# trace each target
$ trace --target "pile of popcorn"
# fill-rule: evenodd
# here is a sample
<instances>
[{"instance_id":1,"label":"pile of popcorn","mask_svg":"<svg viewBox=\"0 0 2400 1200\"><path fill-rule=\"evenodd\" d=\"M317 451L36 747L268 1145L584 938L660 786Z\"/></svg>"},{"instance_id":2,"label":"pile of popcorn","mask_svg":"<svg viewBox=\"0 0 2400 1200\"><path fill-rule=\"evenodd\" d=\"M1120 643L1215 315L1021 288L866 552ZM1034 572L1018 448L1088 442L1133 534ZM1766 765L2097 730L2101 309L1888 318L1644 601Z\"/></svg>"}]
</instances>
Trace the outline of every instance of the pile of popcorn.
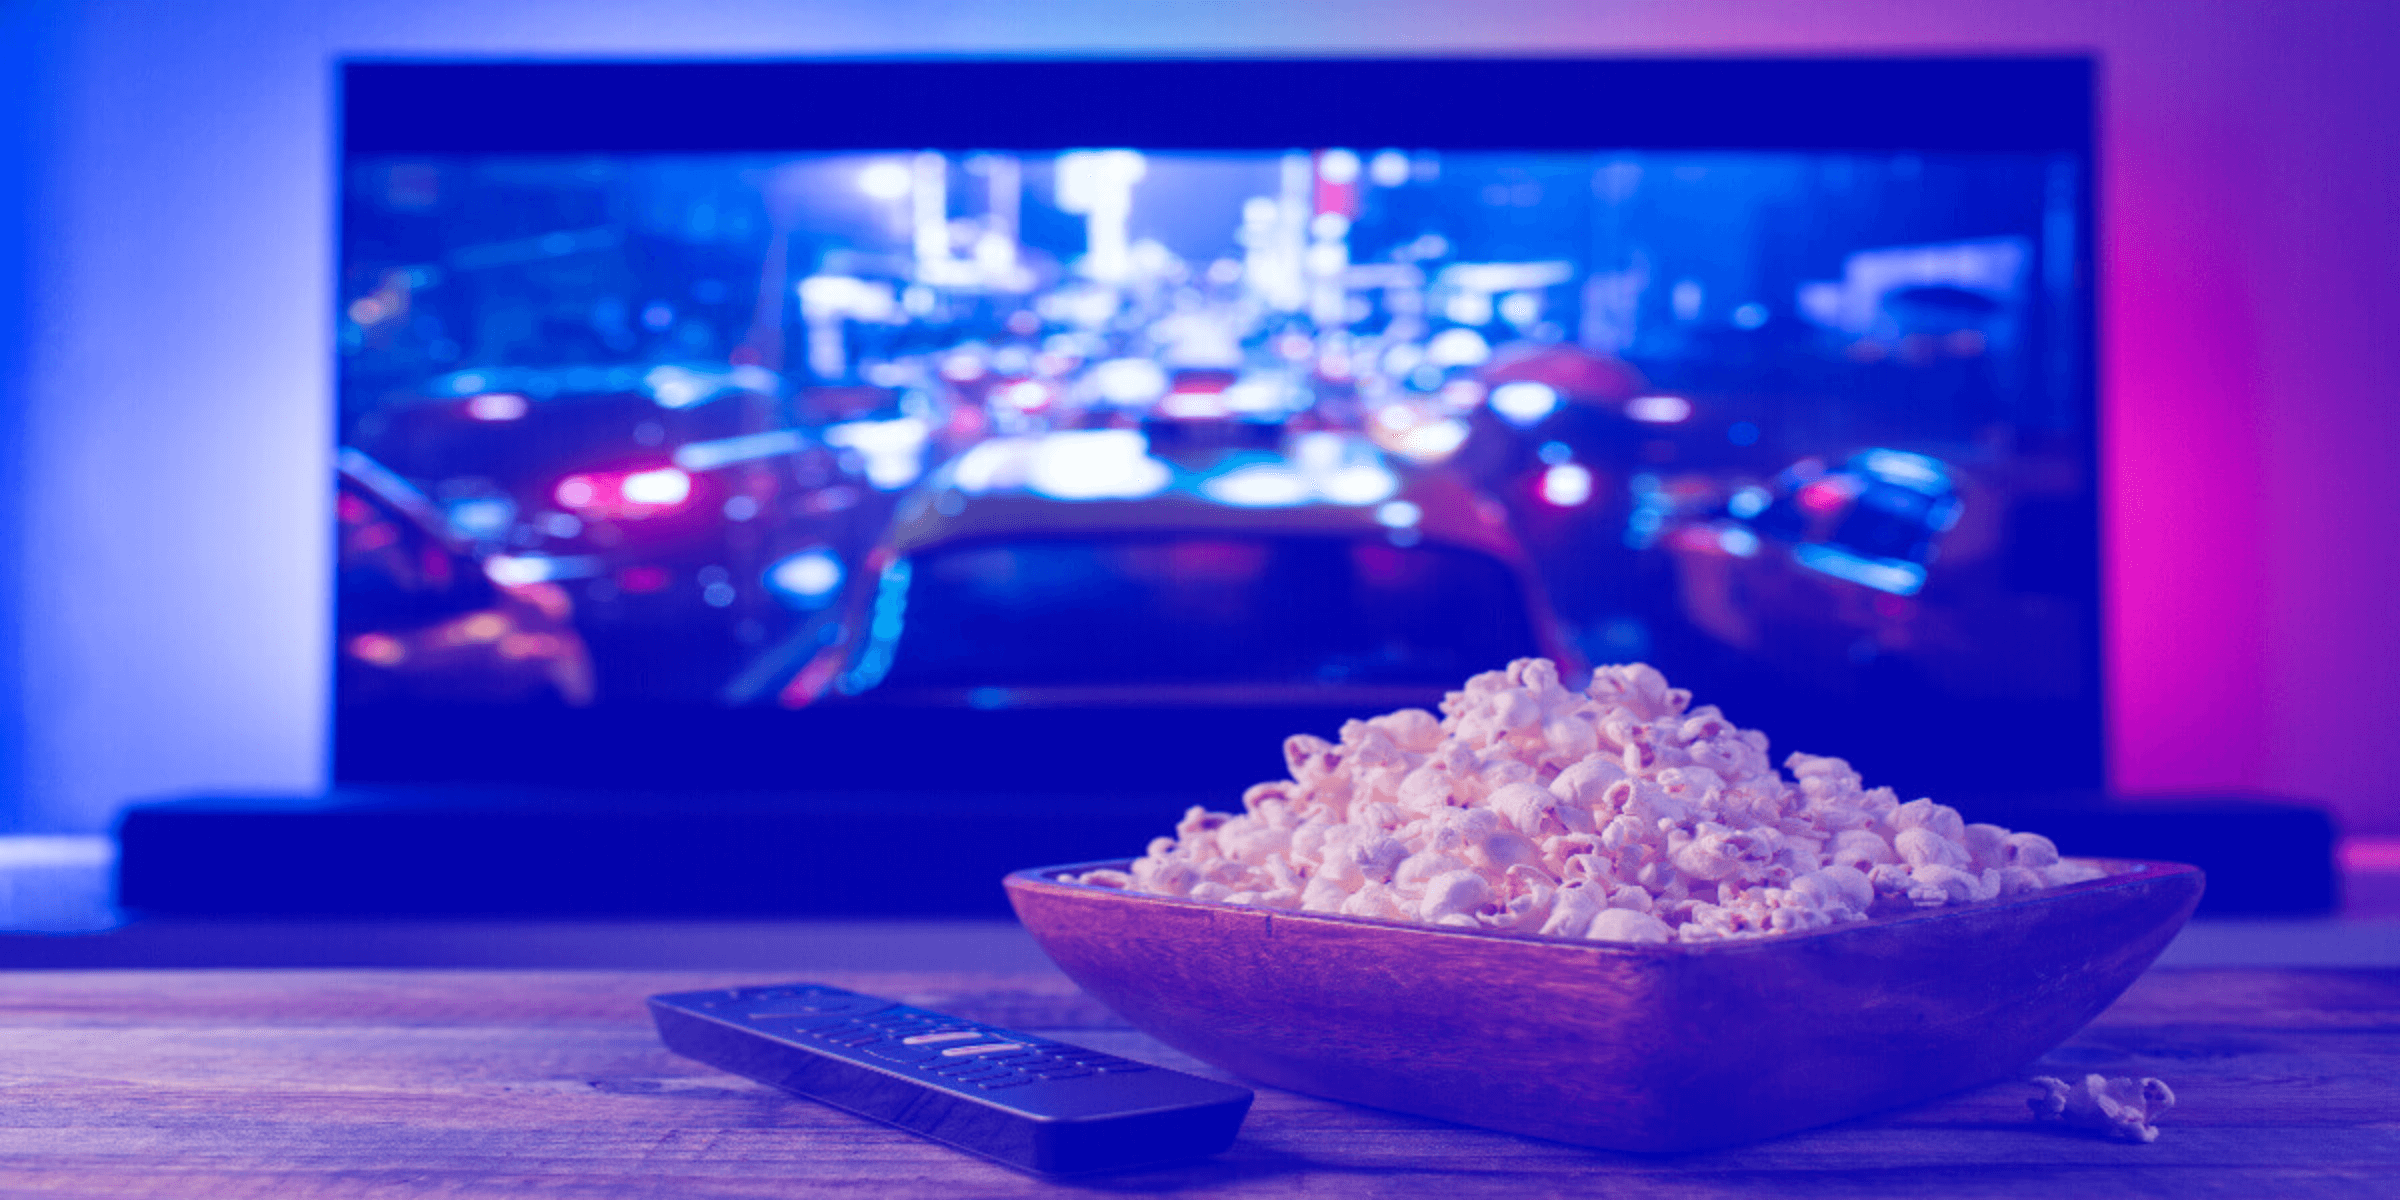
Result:
<instances>
[{"instance_id":1,"label":"pile of popcorn","mask_svg":"<svg viewBox=\"0 0 2400 1200\"><path fill-rule=\"evenodd\" d=\"M1208 901L1617 942L1707 941L1812 930L1881 914L1991 899L2102 877L2092 866L2062 861L2048 838L1965 821L1955 809L1922 798L1902 804L1889 788L1868 789L1844 760L1793 753L1789 781L1770 763L1765 735L1738 727L1645 664L1600 667L1582 693L1565 688L1551 660L1525 659L1475 677L1443 700L1441 718L1417 708L1344 724L1339 745L1298 734L1284 746L1291 779L1250 787L1239 815L1194 808L1127 871L1090 871L1080 882Z\"/></svg>"}]
</instances>

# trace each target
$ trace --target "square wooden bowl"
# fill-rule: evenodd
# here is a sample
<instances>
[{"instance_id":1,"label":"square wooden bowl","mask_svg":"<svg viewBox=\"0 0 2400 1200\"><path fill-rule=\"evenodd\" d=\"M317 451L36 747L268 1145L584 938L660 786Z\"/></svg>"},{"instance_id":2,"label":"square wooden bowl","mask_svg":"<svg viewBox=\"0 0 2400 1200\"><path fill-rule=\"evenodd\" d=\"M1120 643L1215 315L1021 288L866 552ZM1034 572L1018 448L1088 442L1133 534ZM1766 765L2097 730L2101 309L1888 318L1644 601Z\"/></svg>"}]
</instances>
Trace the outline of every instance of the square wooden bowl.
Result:
<instances>
[{"instance_id":1,"label":"square wooden bowl","mask_svg":"<svg viewBox=\"0 0 2400 1200\"><path fill-rule=\"evenodd\" d=\"M1124 861L1031 869L1004 880L1019 919L1061 969L1090 994L1160 1041L1238 1075L1293 1091L1583 1145L1649 1153L1694 1150L1767 1138L2003 1079L2065 1040L2111 1004L2156 958L2189 917L2204 886L2201 871L2183 864L2086 859L2110 873L2103 879L2013 898L1881 918L1816 932L1709 944L1631 945L1429 926L1182 899L1066 882L1063 877Z\"/></svg>"}]
</instances>

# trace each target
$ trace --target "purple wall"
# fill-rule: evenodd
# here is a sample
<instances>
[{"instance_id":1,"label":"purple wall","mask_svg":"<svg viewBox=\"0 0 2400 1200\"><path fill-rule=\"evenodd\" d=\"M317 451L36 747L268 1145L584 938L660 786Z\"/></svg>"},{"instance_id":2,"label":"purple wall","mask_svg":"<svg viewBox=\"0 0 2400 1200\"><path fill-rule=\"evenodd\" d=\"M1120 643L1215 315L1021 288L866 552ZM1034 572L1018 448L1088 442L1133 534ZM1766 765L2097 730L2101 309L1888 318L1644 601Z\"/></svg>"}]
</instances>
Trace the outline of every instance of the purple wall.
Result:
<instances>
[{"instance_id":1,"label":"purple wall","mask_svg":"<svg viewBox=\"0 0 2400 1200\"><path fill-rule=\"evenodd\" d=\"M0 33L41 26L43 38L0 38L0 70L17 68L26 97L0 144L0 221L22 206L32 218L1 234L0 323L20 300L32 317L0 347L0 455L24 454L0 484L22 540L0 616L18 640L0 654L0 723L22 712L20 762L0 728L0 770L15 769L16 823L33 828L100 829L127 798L213 787L314 787L323 773L326 450L330 419L330 62L350 54L749 55L926 51L1883 52L2099 51L2104 59L2101 295L2114 774L2126 790L2250 787L2325 800L2355 828L2400 829L2400 795L2383 766L2400 737L2400 503L2400 339L2390 332L2400 258L2400 21L2390 3L2107 3L2090 0L1520 3L1481 5L1345 0L1005 4L720 0L388 5L281 0L65 5L35 2L0 19Z\"/></svg>"}]
</instances>

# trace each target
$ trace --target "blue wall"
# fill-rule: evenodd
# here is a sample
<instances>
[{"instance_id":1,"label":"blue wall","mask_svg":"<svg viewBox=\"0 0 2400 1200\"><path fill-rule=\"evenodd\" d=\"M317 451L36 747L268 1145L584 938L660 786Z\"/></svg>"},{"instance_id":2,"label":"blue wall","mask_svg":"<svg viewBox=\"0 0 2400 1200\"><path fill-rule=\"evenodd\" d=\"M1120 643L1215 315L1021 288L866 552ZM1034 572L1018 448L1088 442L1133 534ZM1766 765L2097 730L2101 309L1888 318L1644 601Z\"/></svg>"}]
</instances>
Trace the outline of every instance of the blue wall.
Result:
<instances>
[{"instance_id":1,"label":"blue wall","mask_svg":"<svg viewBox=\"0 0 2400 1200\"><path fill-rule=\"evenodd\" d=\"M23 541L29 365L34 339L34 260L48 138L54 118L55 65L59 50L60 10L52 4L12 3L0 7L0 833L16 829L23 820L25 723L22 644L25 630L22 601L25 565Z\"/></svg>"}]
</instances>

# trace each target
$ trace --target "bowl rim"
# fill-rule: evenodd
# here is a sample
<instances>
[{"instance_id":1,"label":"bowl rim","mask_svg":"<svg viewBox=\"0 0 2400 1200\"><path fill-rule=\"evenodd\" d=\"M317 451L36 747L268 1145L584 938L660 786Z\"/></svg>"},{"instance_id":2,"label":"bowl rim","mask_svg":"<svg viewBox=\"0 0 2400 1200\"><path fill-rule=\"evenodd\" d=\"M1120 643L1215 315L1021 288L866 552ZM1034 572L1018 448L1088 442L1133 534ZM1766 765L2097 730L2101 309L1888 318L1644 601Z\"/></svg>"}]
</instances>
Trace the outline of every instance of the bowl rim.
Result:
<instances>
[{"instance_id":1,"label":"bowl rim","mask_svg":"<svg viewBox=\"0 0 2400 1200\"><path fill-rule=\"evenodd\" d=\"M1869 918L1808 931L1696 942L1634 943L1462 927L1216 901L1210 901L1089 884L1059 876L1105 869L1126 870L1135 859L1122 858L1020 869L1005 876L1002 885L1010 891L1057 889L1071 894L1093 894L1210 913L1230 913L1266 921L1294 920L1432 936L1587 950L1640 958L1680 958L1702 955L1760 953L1857 932L1939 922L2055 902L2068 897L2153 883L2180 876L2193 877L2204 885L2205 875L2196 865L2153 860L2104 857L2062 856L2061 861L2086 863L2110 872L2101 878L2017 895Z\"/></svg>"}]
</instances>

